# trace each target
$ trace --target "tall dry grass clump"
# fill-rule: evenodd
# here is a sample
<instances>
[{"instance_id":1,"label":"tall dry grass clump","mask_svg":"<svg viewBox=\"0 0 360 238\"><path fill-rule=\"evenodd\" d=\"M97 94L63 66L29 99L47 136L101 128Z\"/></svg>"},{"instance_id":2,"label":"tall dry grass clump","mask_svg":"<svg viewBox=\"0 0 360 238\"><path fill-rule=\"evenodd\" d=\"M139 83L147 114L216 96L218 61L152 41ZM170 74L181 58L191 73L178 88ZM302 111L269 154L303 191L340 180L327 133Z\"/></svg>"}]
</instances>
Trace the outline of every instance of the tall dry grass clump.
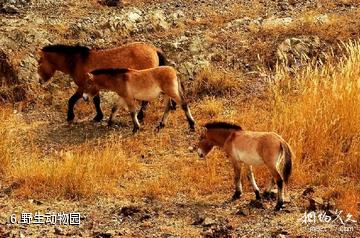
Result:
<instances>
[{"instance_id":1,"label":"tall dry grass clump","mask_svg":"<svg viewBox=\"0 0 360 238\"><path fill-rule=\"evenodd\" d=\"M223 70L217 69L213 66L209 66L201 70L196 76L194 80L191 85L187 89L187 93L193 98L201 98L205 96L211 96L215 97L222 96L228 96L232 94L240 91L241 87L241 82L236 75L230 72Z\"/></svg>"},{"instance_id":2,"label":"tall dry grass clump","mask_svg":"<svg viewBox=\"0 0 360 238\"><path fill-rule=\"evenodd\" d=\"M296 155L293 183L304 186L309 184L329 186L341 189L341 192L350 191L353 197L357 198L353 203L360 199L360 104L360 41L351 42L342 45L346 53L344 57L336 64L329 63L320 67L310 65L300 72L293 76L282 68L278 68L275 78L275 83L273 83L270 92L272 99L271 119L267 126L271 130L275 130L284 136L291 144ZM344 196L339 196L339 202L344 208L355 207L340 200L348 200L345 193ZM359 213L357 209L352 209L352 213Z\"/></svg>"},{"instance_id":3,"label":"tall dry grass clump","mask_svg":"<svg viewBox=\"0 0 360 238\"><path fill-rule=\"evenodd\" d=\"M116 195L120 188L120 181L124 182L130 179L134 172L138 171L139 167L137 161L131 160L125 155L121 144L118 143L118 138L113 138L105 142L99 147L90 142L86 142L81 146L73 150L61 150L46 156L40 151L39 145L31 145L31 136L29 135L29 142L20 141L25 138L17 136L26 125L22 124L20 119L18 123L16 117L10 109L0 109L1 120L0 125L0 130L2 137L0 140L0 180L3 184L3 189L17 187L9 191L13 196L23 198L48 198L52 199L56 198L75 199L86 198L101 195Z\"/></svg>"},{"instance_id":4,"label":"tall dry grass clump","mask_svg":"<svg viewBox=\"0 0 360 238\"><path fill-rule=\"evenodd\" d=\"M4 176L10 165L12 156L12 152L11 147L8 146L11 144L11 140L9 135L9 131L8 131L6 126L5 126L8 121L10 117L11 112L10 109L2 109L4 110L0 110L0 134L2 138L1 137L0 144L0 179Z\"/></svg>"},{"instance_id":5,"label":"tall dry grass clump","mask_svg":"<svg viewBox=\"0 0 360 238\"><path fill-rule=\"evenodd\" d=\"M45 160L35 157L20 160L14 163L12 169L10 169L8 176L13 181L20 181L20 188L13 192L15 196L26 197L79 199L91 197L99 195L114 195L120 187L120 180L127 178L123 176L130 171L137 171L138 168L136 162L126 159L121 148L115 145L106 146L103 150L95 149L90 145L85 145L81 151L71 152L64 152L64 153Z\"/></svg>"}]
</instances>

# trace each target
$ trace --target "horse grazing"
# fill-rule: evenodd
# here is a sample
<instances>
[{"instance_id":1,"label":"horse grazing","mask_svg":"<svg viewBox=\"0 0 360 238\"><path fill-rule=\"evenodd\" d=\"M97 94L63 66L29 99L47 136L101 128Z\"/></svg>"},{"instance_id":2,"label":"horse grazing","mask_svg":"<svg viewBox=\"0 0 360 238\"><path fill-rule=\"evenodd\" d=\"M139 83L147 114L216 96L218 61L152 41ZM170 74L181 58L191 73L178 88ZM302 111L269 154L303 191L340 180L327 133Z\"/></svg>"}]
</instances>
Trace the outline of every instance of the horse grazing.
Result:
<instances>
[{"instance_id":1,"label":"horse grazing","mask_svg":"<svg viewBox=\"0 0 360 238\"><path fill-rule=\"evenodd\" d=\"M181 106L185 113L190 129L194 130L195 122L191 114L188 104L184 98L183 90L180 81L177 77L176 71L173 67L167 66L160 66L155 68L139 70L123 68L115 69L103 69L92 71L89 76L97 90L104 89L116 92L119 95L119 99L118 103L114 105L108 122L110 127L112 124L113 118L120 105L128 109L130 112L134 125L133 132L138 132L140 125L136 115L136 109L135 100L140 100L149 101L154 99L159 96L160 93L164 93L167 97L167 101L164 113L161 121L157 129L159 130L164 127L171 105L171 99Z\"/></svg>"},{"instance_id":2,"label":"horse grazing","mask_svg":"<svg viewBox=\"0 0 360 238\"><path fill-rule=\"evenodd\" d=\"M70 75L78 87L76 93L70 97L68 104L67 120L71 121L75 118L74 111L74 106L84 93L92 92L94 105L97 113L93 121L102 121L103 115L101 110L99 92L87 85L88 79L88 72L102 68L126 68L143 69L152 68L157 66L166 64L166 59L163 53L153 45L137 42L115 48L102 50L95 49L91 49L87 47L78 45L73 46L63 45L51 45L43 47L39 54L40 54L38 69L38 73L40 77L40 84L49 80L57 70ZM147 102L142 102L141 110L138 115L140 121L143 119Z\"/></svg>"},{"instance_id":3,"label":"horse grazing","mask_svg":"<svg viewBox=\"0 0 360 238\"><path fill-rule=\"evenodd\" d=\"M261 199L260 191L257 185L253 174L252 165L258 165L265 164L273 178L268 189L270 191L274 180L276 181L278 189L278 200L275 209L279 210L284 207L284 181L287 185L292 169L292 159L294 156L288 143L280 136L273 132L258 132L242 130L240 126L223 122L213 122L205 125L206 131L201 135L198 147L198 154L203 159L211 150L215 146L221 147L230 158L235 172L235 192L231 200L239 199L242 192L241 175L241 166L240 162L244 162L248 167L248 177L255 191L256 199ZM278 166L284 157L284 167L280 173Z\"/></svg>"}]
</instances>

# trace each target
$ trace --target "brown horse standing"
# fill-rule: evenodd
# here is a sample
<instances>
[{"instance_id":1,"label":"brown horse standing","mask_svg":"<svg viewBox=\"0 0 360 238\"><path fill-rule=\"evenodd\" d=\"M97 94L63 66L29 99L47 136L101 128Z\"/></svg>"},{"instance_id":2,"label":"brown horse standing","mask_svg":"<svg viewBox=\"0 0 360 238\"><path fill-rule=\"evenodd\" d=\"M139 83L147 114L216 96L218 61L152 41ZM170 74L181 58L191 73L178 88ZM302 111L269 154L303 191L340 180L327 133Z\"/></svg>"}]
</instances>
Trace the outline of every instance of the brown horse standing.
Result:
<instances>
[{"instance_id":1,"label":"brown horse standing","mask_svg":"<svg viewBox=\"0 0 360 238\"><path fill-rule=\"evenodd\" d=\"M240 162L243 162L248 165L248 177L255 191L256 198L260 200L260 192L255 180L252 169L252 165L258 165L265 164L273 178L276 182L278 187L278 199L276 207L276 211L284 207L284 181L286 185L291 174L293 154L289 145L282 137L275 133L271 132L262 132L244 131L240 126L223 122L214 122L205 125L206 131L201 137L198 147L198 153L201 158L205 157L211 150L214 146L218 146L224 149L225 153L229 156L233 165L235 174L235 192L232 198L234 200L240 198L242 191L241 179L240 178L241 166ZM279 172L278 166L283 158L285 159L283 171Z\"/></svg>"},{"instance_id":2,"label":"brown horse standing","mask_svg":"<svg viewBox=\"0 0 360 238\"><path fill-rule=\"evenodd\" d=\"M118 69L103 69L92 71L89 75L90 80L94 82L95 92L102 89L110 90L116 92L119 96L118 104L113 107L109 120L109 125L112 124L113 117L117 110L119 105L129 109L134 125L133 133L139 130L140 125L137 119L135 100L140 100L149 101L154 99L159 96L160 93L164 93L168 98L167 103L161 122L157 128L159 129L163 128L170 109L172 99L181 106L184 111L189 124L190 129L194 131L194 126L195 122L192 116L186 100L184 99L182 87L177 75L176 71L173 67L167 66L161 66L149 69L138 70L122 68Z\"/></svg>"},{"instance_id":3,"label":"brown horse standing","mask_svg":"<svg viewBox=\"0 0 360 238\"><path fill-rule=\"evenodd\" d=\"M143 43L131 43L121 47L103 50L91 49L87 47L83 46L52 45L46 46L41 50L38 71L41 78L40 83L48 81L54 74L57 70L66 74L70 74L78 88L75 94L69 99L68 106L67 120L72 121L75 117L73 109L76 102L81 98L83 94L91 91L94 96L93 100L97 113L94 119L96 121L101 121L103 117L100 105L99 91L95 91L87 85L88 79L87 73L100 68L117 68L122 67L138 69L145 69L155 67L161 65L165 65L166 60L162 52L154 46ZM147 102L143 102L138 117L142 121Z\"/></svg>"}]
</instances>

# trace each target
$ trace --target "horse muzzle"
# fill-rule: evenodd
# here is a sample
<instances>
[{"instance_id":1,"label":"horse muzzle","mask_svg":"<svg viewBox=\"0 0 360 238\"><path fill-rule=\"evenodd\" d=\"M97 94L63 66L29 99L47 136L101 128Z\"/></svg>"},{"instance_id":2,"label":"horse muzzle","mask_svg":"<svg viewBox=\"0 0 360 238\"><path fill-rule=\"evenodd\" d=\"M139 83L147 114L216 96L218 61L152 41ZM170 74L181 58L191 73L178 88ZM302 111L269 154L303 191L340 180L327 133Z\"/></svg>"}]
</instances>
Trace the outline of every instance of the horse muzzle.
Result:
<instances>
[{"instance_id":1,"label":"horse muzzle","mask_svg":"<svg viewBox=\"0 0 360 238\"><path fill-rule=\"evenodd\" d=\"M82 96L84 101L87 102L89 101L89 94L85 93L84 92Z\"/></svg>"},{"instance_id":2,"label":"horse muzzle","mask_svg":"<svg viewBox=\"0 0 360 238\"><path fill-rule=\"evenodd\" d=\"M205 158L205 154L199 147L197 151L197 152L199 156L200 159L204 159Z\"/></svg>"}]
</instances>

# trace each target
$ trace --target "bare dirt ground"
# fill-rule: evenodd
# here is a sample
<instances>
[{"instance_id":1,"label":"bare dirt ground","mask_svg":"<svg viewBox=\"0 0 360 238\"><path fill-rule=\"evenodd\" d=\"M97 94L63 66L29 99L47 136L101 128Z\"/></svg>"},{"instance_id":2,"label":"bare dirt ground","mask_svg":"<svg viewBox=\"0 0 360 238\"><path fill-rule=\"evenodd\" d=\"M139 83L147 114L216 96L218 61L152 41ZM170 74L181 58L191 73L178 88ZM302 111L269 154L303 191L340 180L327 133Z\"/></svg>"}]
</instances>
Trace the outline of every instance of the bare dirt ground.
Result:
<instances>
[{"instance_id":1,"label":"bare dirt ground","mask_svg":"<svg viewBox=\"0 0 360 238\"><path fill-rule=\"evenodd\" d=\"M36 73L36 51L46 44L55 43L79 43L94 47L104 48L134 41L151 42L164 50L179 72L187 87L191 92L191 83L202 68L209 65L231 72L234 77L242 82L240 91L234 96L220 97L222 112L207 108L200 99L191 98L191 109L199 126L213 119L229 119L238 115L241 108L247 107L250 99L264 97L264 80L272 77L261 69L274 68L278 58L276 51L283 41L292 37L302 37L313 34L320 37L322 43L309 42L316 55L343 40L357 38L360 32L354 16L359 14L358 2L354 1L255 1L124 1L124 5L112 8L101 5L94 1L62 1L43 0L15 6L17 13L0 13L1 50L7 54L19 78L17 84L26 88L26 101L13 103L13 116L8 128L15 135L14 140L26 155L36 152L44 161L51 156L81 151L83 147L100 151L110 144L119 144L124 155L136 169L132 173L131 168L118 181L118 191L114 194L77 198L45 198L40 195L24 196L16 193L17 185L10 181L0 181L0 237L216 237L360 237L359 219L356 224L348 220L344 225L338 220L334 222L304 223L304 213L313 210L319 215L325 214L335 220L338 214L335 207L318 197L327 189L320 184L308 188L293 186L289 191L290 201L285 209L279 212L273 210L276 201L272 199L256 203L250 187L245 181L245 193L239 202L226 203L232 194L232 167L218 149L212 161L199 161L193 148L198 139L198 134L189 132L183 115L179 109L170 115L167 128L157 134L154 129L162 111L163 102L155 102L150 104L141 133L132 136L130 116L125 112L118 113L116 126L108 128L105 122L97 123L90 122L94 112L91 103L80 101L75 109L76 121L70 125L65 120L67 99L71 96L75 88L69 77L58 73L49 85L43 88L38 85ZM73 226L60 225L10 224L11 214L19 215L24 212L39 213L80 212L82 224ZM209 177L221 174L221 183L209 183L206 192L197 193L196 187L171 188L175 184L167 184L166 176L177 177L176 171L187 166L195 181L208 179L196 177L197 169L208 167ZM102 104L103 112L108 116L112 94L104 94ZM334 22L335 16L350 19L341 30ZM298 25L302 20L311 27L298 30ZM288 24L291 30L272 30ZM9 93L2 83L0 96ZM338 32L326 35L326 30L338 28ZM258 182L263 188L267 178ZM260 103L262 111L267 107L266 103ZM320 24L315 30L312 24ZM345 213L340 215L345 222Z\"/></svg>"}]
</instances>

